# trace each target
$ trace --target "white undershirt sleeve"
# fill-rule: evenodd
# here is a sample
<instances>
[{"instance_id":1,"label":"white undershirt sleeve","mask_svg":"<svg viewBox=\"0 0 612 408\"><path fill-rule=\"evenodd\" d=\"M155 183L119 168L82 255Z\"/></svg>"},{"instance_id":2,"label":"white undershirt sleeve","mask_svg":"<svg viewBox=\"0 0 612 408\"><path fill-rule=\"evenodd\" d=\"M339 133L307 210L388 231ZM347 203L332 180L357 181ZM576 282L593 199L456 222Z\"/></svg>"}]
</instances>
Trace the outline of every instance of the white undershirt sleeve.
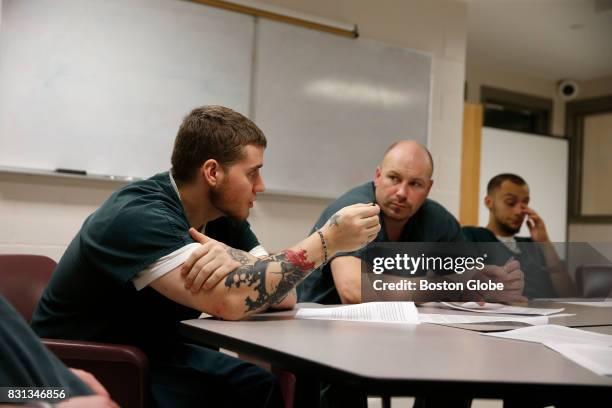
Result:
<instances>
[{"instance_id":1,"label":"white undershirt sleeve","mask_svg":"<svg viewBox=\"0 0 612 408\"><path fill-rule=\"evenodd\" d=\"M262 245L257 245L256 247L252 248L248 253L258 258L270 255Z\"/></svg>"},{"instance_id":2,"label":"white undershirt sleeve","mask_svg":"<svg viewBox=\"0 0 612 408\"><path fill-rule=\"evenodd\" d=\"M157 279L163 276L173 270L186 261L190 254L202 244L196 243L192 243L186 245L171 253L159 259L137 274L132 280L134 285L137 290L141 290ZM262 245L258 245L249 251L250 254L257 257L267 256L268 254L264 247Z\"/></svg>"},{"instance_id":3,"label":"white undershirt sleeve","mask_svg":"<svg viewBox=\"0 0 612 408\"><path fill-rule=\"evenodd\" d=\"M190 243L167 255L162 257L137 274L132 280L134 285L137 290L141 290L157 279L163 276L185 262L192 252L202 244L197 243Z\"/></svg>"}]
</instances>

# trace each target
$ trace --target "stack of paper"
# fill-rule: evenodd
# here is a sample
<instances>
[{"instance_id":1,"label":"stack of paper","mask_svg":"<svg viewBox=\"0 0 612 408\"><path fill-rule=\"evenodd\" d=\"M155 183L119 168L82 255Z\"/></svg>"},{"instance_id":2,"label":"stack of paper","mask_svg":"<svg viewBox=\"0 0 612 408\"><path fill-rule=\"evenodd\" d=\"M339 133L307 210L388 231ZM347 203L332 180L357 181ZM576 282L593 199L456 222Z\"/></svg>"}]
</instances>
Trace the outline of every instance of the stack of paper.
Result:
<instances>
[{"instance_id":1,"label":"stack of paper","mask_svg":"<svg viewBox=\"0 0 612 408\"><path fill-rule=\"evenodd\" d=\"M301 319L334 320L339 320L373 322L402 323L416 324L421 323L446 324L469 323L519 322L534 325L548 324L547 316L517 316L503 315L497 316L469 315L431 314L418 313L413 302L373 302L361 304L330 307L300 308L294 317Z\"/></svg>"},{"instance_id":2,"label":"stack of paper","mask_svg":"<svg viewBox=\"0 0 612 408\"><path fill-rule=\"evenodd\" d=\"M540 343L558 352L576 363L601 375L612 375L612 335L608 335L590 332L582 330L555 325L545 325L541 326L527 327L500 333L482 333L482 335Z\"/></svg>"},{"instance_id":3,"label":"stack of paper","mask_svg":"<svg viewBox=\"0 0 612 408\"><path fill-rule=\"evenodd\" d=\"M584 306L597 307L612 307L612 300L607 300L603 301L576 301L574 302L570 301L558 302L567 304Z\"/></svg>"},{"instance_id":4,"label":"stack of paper","mask_svg":"<svg viewBox=\"0 0 612 408\"><path fill-rule=\"evenodd\" d=\"M561 312L564 308L551 309L545 308L520 307L516 306L510 306L498 303L491 303L463 302L429 302L422 305L427 306L432 306L480 313L503 314L526 315L535 315L546 316Z\"/></svg>"},{"instance_id":5,"label":"stack of paper","mask_svg":"<svg viewBox=\"0 0 612 408\"><path fill-rule=\"evenodd\" d=\"M443 324L441 325L452 324L477 324L503 322L518 322L533 325L543 325L548 324L548 318L545 316L507 316L482 316L451 314L431 314L419 313L419 318L422 323Z\"/></svg>"},{"instance_id":6,"label":"stack of paper","mask_svg":"<svg viewBox=\"0 0 612 408\"><path fill-rule=\"evenodd\" d=\"M334 320L342 320L372 322L385 322L419 324L418 312L413 302L371 302L371 303L321 308L300 308L295 315L296 318L303 319Z\"/></svg>"}]
</instances>

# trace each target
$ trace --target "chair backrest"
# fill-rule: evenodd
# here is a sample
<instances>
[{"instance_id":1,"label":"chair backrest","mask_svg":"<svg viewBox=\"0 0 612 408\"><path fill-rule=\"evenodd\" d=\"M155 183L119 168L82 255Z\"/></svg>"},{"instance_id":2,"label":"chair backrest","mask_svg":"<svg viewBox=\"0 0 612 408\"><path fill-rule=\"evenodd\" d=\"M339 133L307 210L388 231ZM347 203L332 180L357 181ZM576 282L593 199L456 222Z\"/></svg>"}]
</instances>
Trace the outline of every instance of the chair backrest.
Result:
<instances>
[{"instance_id":1,"label":"chair backrest","mask_svg":"<svg viewBox=\"0 0 612 408\"><path fill-rule=\"evenodd\" d=\"M30 322L34 311L41 296L56 266L56 262L49 257L38 255L25 255L21 254L11 255L3 255L0 255L0 293L19 311L26 321Z\"/></svg>"},{"instance_id":2,"label":"chair backrest","mask_svg":"<svg viewBox=\"0 0 612 408\"><path fill-rule=\"evenodd\" d=\"M603 297L608 297L612 291L612 265L581 265L576 270L576 283L579 294L586 298Z\"/></svg>"},{"instance_id":3,"label":"chair backrest","mask_svg":"<svg viewBox=\"0 0 612 408\"><path fill-rule=\"evenodd\" d=\"M138 349L130 346L66 340L42 339L43 343L66 364L71 367L80 368L90 372L106 387L113 399L126 408L142 408L148 406L149 397L148 362L147 357ZM56 262L46 256L30 255L0 255L0 292L23 316L29 322L40 298L56 266Z\"/></svg>"}]
</instances>

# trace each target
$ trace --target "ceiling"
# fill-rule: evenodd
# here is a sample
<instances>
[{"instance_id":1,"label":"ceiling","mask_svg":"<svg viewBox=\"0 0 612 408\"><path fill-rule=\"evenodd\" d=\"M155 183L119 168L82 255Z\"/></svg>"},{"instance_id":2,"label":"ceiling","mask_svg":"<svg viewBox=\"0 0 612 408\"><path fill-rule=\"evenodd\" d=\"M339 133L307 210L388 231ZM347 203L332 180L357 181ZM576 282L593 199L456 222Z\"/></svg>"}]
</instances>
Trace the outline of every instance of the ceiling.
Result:
<instances>
[{"instance_id":1,"label":"ceiling","mask_svg":"<svg viewBox=\"0 0 612 408\"><path fill-rule=\"evenodd\" d=\"M588 80L612 75L612 0L466 0L468 13L467 60L503 67L511 71L554 80L565 79Z\"/></svg>"}]
</instances>

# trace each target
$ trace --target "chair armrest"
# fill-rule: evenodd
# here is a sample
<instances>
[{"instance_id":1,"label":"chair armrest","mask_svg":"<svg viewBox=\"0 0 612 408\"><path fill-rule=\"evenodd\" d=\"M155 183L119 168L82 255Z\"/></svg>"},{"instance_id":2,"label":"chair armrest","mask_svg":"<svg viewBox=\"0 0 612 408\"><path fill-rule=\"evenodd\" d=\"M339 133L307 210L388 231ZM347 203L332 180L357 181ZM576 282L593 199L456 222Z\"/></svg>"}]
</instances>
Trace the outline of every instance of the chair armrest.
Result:
<instances>
[{"instance_id":1,"label":"chair armrest","mask_svg":"<svg viewBox=\"0 0 612 408\"><path fill-rule=\"evenodd\" d=\"M140 350L134 346L83 341L43 338L42 341L51 351L61 359L96 361L107 361L132 363L146 371L148 368L148 360L145 354Z\"/></svg>"},{"instance_id":2,"label":"chair armrest","mask_svg":"<svg viewBox=\"0 0 612 408\"><path fill-rule=\"evenodd\" d=\"M579 294L586 298L609 297L612 290L612 265L581 265L576 270L576 284Z\"/></svg>"},{"instance_id":3,"label":"chair armrest","mask_svg":"<svg viewBox=\"0 0 612 408\"><path fill-rule=\"evenodd\" d=\"M116 402L124 408L139 407L147 407L150 396L148 366L148 359L144 353L136 347L125 345L69 340L42 338L42 342L59 358L69 367L82 369L91 373L102 383Z\"/></svg>"}]
</instances>

